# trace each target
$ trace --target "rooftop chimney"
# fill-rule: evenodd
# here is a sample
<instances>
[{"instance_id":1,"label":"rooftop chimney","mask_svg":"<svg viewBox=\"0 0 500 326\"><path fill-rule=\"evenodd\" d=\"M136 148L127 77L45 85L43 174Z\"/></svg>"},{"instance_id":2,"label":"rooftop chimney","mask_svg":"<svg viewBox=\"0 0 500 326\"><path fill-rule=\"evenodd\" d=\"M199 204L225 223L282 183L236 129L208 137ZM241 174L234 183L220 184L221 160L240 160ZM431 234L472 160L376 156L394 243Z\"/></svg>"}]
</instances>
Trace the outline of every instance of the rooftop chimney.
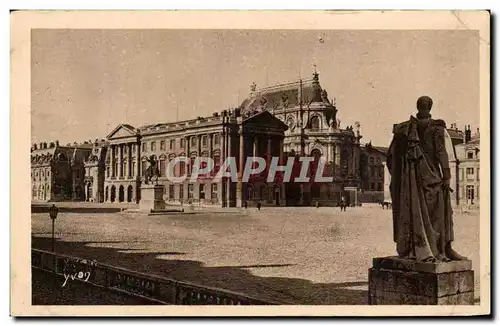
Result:
<instances>
[{"instance_id":1,"label":"rooftop chimney","mask_svg":"<svg viewBox=\"0 0 500 326\"><path fill-rule=\"evenodd\" d=\"M471 140L471 132L470 125L467 125L464 134L464 142L467 143Z\"/></svg>"}]
</instances>

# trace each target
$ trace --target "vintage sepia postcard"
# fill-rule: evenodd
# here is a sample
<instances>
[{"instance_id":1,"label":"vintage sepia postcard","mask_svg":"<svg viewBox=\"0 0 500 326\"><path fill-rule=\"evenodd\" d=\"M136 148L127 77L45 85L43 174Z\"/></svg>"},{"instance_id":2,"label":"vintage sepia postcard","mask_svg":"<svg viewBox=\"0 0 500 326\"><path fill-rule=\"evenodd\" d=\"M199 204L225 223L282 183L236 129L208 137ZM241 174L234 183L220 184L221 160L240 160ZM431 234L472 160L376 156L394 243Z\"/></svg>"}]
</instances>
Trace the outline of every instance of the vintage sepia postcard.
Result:
<instances>
[{"instance_id":1,"label":"vintage sepia postcard","mask_svg":"<svg viewBox=\"0 0 500 326\"><path fill-rule=\"evenodd\" d=\"M490 244L490 12L484 11L41 11L16 11L11 14L12 155L11 164L11 315L18 316L417 316L485 315L491 313Z\"/></svg>"}]
</instances>

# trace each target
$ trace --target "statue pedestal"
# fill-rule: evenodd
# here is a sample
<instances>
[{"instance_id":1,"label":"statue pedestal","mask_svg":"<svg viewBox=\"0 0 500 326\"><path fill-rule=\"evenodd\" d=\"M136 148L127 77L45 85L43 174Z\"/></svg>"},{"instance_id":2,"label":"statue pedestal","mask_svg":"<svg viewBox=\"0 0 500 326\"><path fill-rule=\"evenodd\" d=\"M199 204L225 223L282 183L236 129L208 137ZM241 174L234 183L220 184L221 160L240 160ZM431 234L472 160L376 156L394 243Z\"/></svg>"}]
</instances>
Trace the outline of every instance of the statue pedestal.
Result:
<instances>
[{"instance_id":1,"label":"statue pedestal","mask_svg":"<svg viewBox=\"0 0 500 326\"><path fill-rule=\"evenodd\" d=\"M368 302L372 305L474 305L474 275L471 260L434 263L423 263L397 257L373 258L373 267L369 269L369 283Z\"/></svg>"},{"instance_id":2,"label":"statue pedestal","mask_svg":"<svg viewBox=\"0 0 500 326\"><path fill-rule=\"evenodd\" d=\"M161 210L165 210L165 202L163 198L164 190L164 185L141 185L141 199L139 203L139 210L148 212Z\"/></svg>"}]
</instances>

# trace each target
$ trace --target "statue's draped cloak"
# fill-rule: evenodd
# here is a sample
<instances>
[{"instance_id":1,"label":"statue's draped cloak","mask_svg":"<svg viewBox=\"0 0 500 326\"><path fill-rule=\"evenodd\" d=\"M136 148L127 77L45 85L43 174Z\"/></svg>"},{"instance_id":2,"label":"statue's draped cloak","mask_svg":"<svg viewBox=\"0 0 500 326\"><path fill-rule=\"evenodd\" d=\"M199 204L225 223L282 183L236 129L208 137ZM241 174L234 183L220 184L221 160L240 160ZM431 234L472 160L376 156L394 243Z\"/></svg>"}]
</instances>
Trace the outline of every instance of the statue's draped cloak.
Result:
<instances>
[{"instance_id":1,"label":"statue's draped cloak","mask_svg":"<svg viewBox=\"0 0 500 326\"><path fill-rule=\"evenodd\" d=\"M444 252L445 242L453 240L452 212L449 191L443 187L443 179L450 179L448 156L446 152L444 134L446 126L443 120L423 119L418 119L411 117L409 121L394 125L393 138L387 156L387 165L391 175L390 189L393 208L393 234L397 247L398 256L410 258L425 259L431 257L440 257Z\"/></svg>"}]
</instances>

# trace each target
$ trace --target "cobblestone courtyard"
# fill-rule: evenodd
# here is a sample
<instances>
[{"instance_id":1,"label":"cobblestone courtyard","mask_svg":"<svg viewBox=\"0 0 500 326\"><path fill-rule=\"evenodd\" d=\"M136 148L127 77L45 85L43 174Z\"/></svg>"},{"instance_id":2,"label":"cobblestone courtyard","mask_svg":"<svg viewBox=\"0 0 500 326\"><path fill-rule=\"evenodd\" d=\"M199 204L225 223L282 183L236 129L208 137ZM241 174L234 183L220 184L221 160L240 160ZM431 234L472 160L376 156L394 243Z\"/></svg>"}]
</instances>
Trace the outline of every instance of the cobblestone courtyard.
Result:
<instances>
[{"instance_id":1,"label":"cobblestone courtyard","mask_svg":"<svg viewBox=\"0 0 500 326\"><path fill-rule=\"evenodd\" d=\"M56 222L56 251L130 269L200 284L228 289L261 298L285 303L306 304L367 304L367 272L373 257L393 255L396 250L392 241L392 222L391 211L375 207L352 208L342 213L336 208L319 208L289 207L285 208L272 208L202 212L156 216L147 216L123 212L111 213L60 213ZM479 215L475 213L455 215L456 250L473 260L476 282L475 297L479 298ZM47 213L32 214L32 247L50 250L51 223Z\"/></svg>"}]
</instances>

